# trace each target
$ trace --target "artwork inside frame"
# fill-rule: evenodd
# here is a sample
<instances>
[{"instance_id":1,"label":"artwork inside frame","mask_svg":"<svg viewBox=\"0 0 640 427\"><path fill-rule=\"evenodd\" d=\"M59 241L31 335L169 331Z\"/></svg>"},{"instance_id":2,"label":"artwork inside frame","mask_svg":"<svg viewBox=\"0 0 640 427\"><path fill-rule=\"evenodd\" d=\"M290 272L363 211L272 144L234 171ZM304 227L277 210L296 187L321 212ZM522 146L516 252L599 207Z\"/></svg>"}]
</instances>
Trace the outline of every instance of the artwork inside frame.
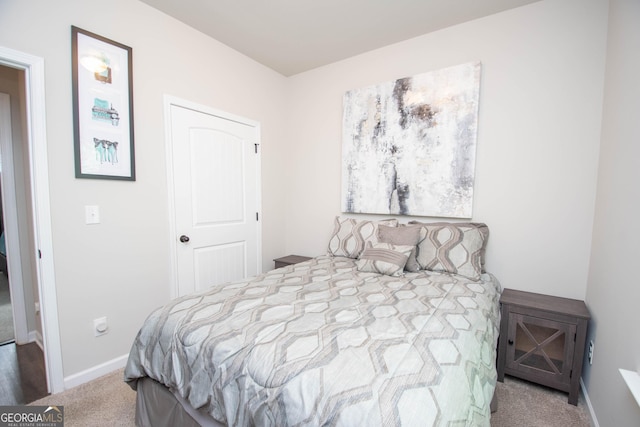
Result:
<instances>
[{"instance_id":1,"label":"artwork inside frame","mask_svg":"<svg viewBox=\"0 0 640 427\"><path fill-rule=\"evenodd\" d=\"M348 213L385 214L461 218L472 218L481 62L472 62L368 87L349 91L344 95L342 189L342 211Z\"/></svg>"},{"instance_id":2,"label":"artwork inside frame","mask_svg":"<svg viewBox=\"0 0 640 427\"><path fill-rule=\"evenodd\" d=\"M79 28L72 25L72 63L75 171L76 178L110 179L135 181L135 164L133 112L132 63L132 48Z\"/></svg>"}]
</instances>

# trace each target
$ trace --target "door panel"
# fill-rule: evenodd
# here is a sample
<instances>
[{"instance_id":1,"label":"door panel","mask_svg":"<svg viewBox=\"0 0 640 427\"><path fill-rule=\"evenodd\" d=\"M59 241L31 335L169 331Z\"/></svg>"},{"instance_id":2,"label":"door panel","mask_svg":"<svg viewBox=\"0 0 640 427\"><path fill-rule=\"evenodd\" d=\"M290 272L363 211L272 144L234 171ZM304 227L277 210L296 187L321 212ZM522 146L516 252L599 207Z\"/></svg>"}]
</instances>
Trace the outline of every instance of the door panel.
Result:
<instances>
[{"instance_id":1,"label":"door panel","mask_svg":"<svg viewBox=\"0 0 640 427\"><path fill-rule=\"evenodd\" d=\"M215 224L238 223L245 221L244 202L246 198L244 177L245 171L245 163L243 141L234 135L207 129L191 129L191 164L193 176L193 220L194 226L207 226Z\"/></svg>"},{"instance_id":2,"label":"door panel","mask_svg":"<svg viewBox=\"0 0 640 427\"><path fill-rule=\"evenodd\" d=\"M221 116L171 104L171 130L176 233L178 294L182 295L218 284L239 280L258 273L259 257L259 223L256 215L259 211L259 158L255 149L259 136L258 126L228 119ZM189 241L181 242L178 236L187 236Z\"/></svg>"},{"instance_id":3,"label":"door panel","mask_svg":"<svg viewBox=\"0 0 640 427\"><path fill-rule=\"evenodd\" d=\"M194 258L195 270L198 274L195 285L196 289L204 289L212 283L225 283L241 279L245 277L246 265L245 266L246 254L246 242L241 241L199 248L194 250Z\"/></svg>"},{"instance_id":4,"label":"door panel","mask_svg":"<svg viewBox=\"0 0 640 427\"><path fill-rule=\"evenodd\" d=\"M568 384L571 372L571 365L565 363L569 354L573 354L574 343L573 339L576 331L576 325L567 323L552 321L546 319L515 313L510 313L508 337L510 345L507 350L507 367L524 374L523 378L529 378L550 385Z\"/></svg>"}]
</instances>

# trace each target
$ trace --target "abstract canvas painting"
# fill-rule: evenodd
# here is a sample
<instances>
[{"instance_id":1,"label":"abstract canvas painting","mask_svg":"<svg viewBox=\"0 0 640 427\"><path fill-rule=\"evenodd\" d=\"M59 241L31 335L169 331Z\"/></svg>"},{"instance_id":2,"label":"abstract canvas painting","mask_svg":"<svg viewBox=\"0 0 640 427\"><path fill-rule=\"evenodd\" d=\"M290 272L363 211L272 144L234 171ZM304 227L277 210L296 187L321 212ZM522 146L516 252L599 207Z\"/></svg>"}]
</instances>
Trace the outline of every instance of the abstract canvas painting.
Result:
<instances>
[{"instance_id":1,"label":"abstract canvas painting","mask_svg":"<svg viewBox=\"0 0 640 427\"><path fill-rule=\"evenodd\" d=\"M343 134L342 212L465 218L470 218L472 214L481 63L474 62L425 73L347 92L344 97Z\"/></svg>"}]
</instances>

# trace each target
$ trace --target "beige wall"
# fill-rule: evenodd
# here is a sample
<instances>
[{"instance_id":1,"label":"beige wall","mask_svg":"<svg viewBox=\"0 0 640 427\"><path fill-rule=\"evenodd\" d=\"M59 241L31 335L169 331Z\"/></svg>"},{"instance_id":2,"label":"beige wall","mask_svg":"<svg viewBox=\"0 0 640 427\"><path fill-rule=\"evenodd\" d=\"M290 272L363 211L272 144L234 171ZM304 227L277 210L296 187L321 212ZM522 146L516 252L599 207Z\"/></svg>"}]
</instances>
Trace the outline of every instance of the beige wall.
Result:
<instances>
[{"instance_id":1,"label":"beige wall","mask_svg":"<svg viewBox=\"0 0 640 427\"><path fill-rule=\"evenodd\" d=\"M633 0L616 0L608 23L608 0L547 0L429 34L286 79L230 49L139 2L115 0L106 7L87 1L0 0L0 45L45 58L50 181L57 290L65 377L124 355L145 315L169 298L168 218L162 98L165 93L259 121L262 129L263 235L263 267L270 268L272 258L289 253L316 255L325 251L333 216L340 214L340 200L342 95L347 90L479 59L483 63L473 220L487 222L491 229L487 266L508 287L587 300L595 320L590 334L597 339L595 364L585 370L585 379L602 426L637 419L638 414L615 369L638 366L638 331L626 326L634 324L632 301L637 301L637 286L623 276L624 266L633 265L633 245L617 247L637 208L636 188L629 184L637 182L637 128L620 126L616 119L622 111L637 111L637 98L631 101L621 95L635 82L635 77L617 78L626 68L637 75L637 47L627 48L622 40L639 34L630 32L639 10L626 10ZM133 47L137 170L138 180L134 183L75 179L73 172L70 36L72 24ZM93 337L92 318L109 316L111 333L98 339ZM100 205L102 225L85 226L83 206ZM608 96L602 124L603 86ZM602 130L601 175L597 175ZM612 27L607 54L607 24ZM618 27L631 34L617 33Z\"/></svg>"},{"instance_id":2,"label":"beige wall","mask_svg":"<svg viewBox=\"0 0 640 427\"><path fill-rule=\"evenodd\" d=\"M283 186L280 162L283 157L285 78L223 45L138 1L116 0L108 3L79 0L53 2L41 0L11 1L0 0L0 45L44 58L46 77L46 104L53 244L64 376L69 377L126 354L141 323L151 311L169 299L169 225L164 138L163 95L168 94L261 122L262 144L263 223L263 253L265 269L273 266L271 259L284 253L284 216L281 190ZM71 84L71 24L132 47L137 181L133 182L75 179L74 169ZM100 206L101 224L89 226L84 223L84 205ZM109 334L94 338L93 318L108 316L110 327Z\"/></svg>"},{"instance_id":3,"label":"beige wall","mask_svg":"<svg viewBox=\"0 0 640 427\"><path fill-rule=\"evenodd\" d=\"M599 0L548 0L428 34L290 78L289 150L296 161L290 168L288 178L290 194L287 209L287 252L314 255L325 252L333 216L340 213L342 95L348 90L445 67L480 60L482 64L473 221L487 222L491 231L486 266L508 287L581 299L585 298L597 173L607 21L607 2Z\"/></svg>"},{"instance_id":4,"label":"beige wall","mask_svg":"<svg viewBox=\"0 0 640 427\"><path fill-rule=\"evenodd\" d=\"M640 74L640 4L637 0L612 0L609 17L609 32L600 164L590 271L586 298L593 317L590 327L589 337L595 343L593 365L586 363L583 378L601 426L631 427L640 425L640 406L633 398L618 371L619 368L640 372L640 322L638 318L640 295L640 287L635 269L639 254L637 237L640 233L640 223L637 218L640 210L640 128L639 124L640 100L640 86L637 79Z\"/></svg>"}]
</instances>

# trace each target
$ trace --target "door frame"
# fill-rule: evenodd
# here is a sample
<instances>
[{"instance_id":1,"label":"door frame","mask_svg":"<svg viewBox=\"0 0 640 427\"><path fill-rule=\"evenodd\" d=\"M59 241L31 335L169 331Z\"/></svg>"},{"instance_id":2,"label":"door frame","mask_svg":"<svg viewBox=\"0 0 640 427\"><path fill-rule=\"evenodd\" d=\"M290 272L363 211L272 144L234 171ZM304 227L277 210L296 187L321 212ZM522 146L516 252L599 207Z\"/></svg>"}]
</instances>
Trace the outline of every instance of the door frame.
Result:
<instances>
[{"instance_id":1,"label":"door frame","mask_svg":"<svg viewBox=\"0 0 640 427\"><path fill-rule=\"evenodd\" d=\"M173 151L171 107L175 106L188 109L251 126L256 128L258 143L261 147L261 131L259 122L176 97L165 93L163 102L164 106L165 138L168 197L169 219L170 278L170 294L171 298L179 297L178 262L178 241L175 211L175 201L173 159ZM262 272L262 197L261 174L261 150L257 148L257 164L256 169L257 183L257 207L260 218L256 225L257 229L257 273Z\"/></svg>"},{"instance_id":2,"label":"door frame","mask_svg":"<svg viewBox=\"0 0 640 427\"><path fill-rule=\"evenodd\" d=\"M64 391L62 353L58 317L53 251L53 245L50 204L46 125L45 82L44 58L42 58L0 46L0 64L23 71L25 75L26 119L30 181L31 202L33 206L33 217L30 221L34 231L35 247L39 253L34 254L41 316L42 339L48 390L51 394Z\"/></svg>"}]
</instances>

